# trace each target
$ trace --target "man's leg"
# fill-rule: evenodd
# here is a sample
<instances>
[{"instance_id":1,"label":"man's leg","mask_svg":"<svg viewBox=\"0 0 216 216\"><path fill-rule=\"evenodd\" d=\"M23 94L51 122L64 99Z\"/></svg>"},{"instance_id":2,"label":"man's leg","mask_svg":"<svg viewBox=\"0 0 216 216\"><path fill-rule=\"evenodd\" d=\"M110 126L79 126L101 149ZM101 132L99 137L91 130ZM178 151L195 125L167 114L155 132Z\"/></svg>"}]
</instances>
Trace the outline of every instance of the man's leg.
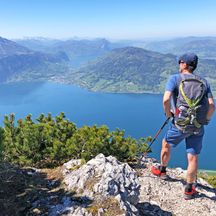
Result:
<instances>
[{"instance_id":1,"label":"man's leg","mask_svg":"<svg viewBox=\"0 0 216 216\"><path fill-rule=\"evenodd\" d=\"M200 153L202 148L202 144L204 132L204 128L203 126L198 134L196 134L192 135L186 138L186 144L188 163L187 174L186 181L187 179L187 184L185 188L185 199L189 199L193 198L196 193L196 189L193 183L197 182L196 181L197 172L198 168L198 156Z\"/></svg>"},{"instance_id":2,"label":"man's leg","mask_svg":"<svg viewBox=\"0 0 216 216\"><path fill-rule=\"evenodd\" d=\"M186 138L186 145L188 162L187 175L187 183L193 183L195 182L198 168L198 156L200 153L202 148L202 144L204 133L204 127L202 127L199 133L199 134L194 135L196 134L190 136Z\"/></svg>"},{"instance_id":3,"label":"man's leg","mask_svg":"<svg viewBox=\"0 0 216 216\"><path fill-rule=\"evenodd\" d=\"M170 146L165 140L164 138L162 142L161 157L161 165L157 167L153 166L151 172L155 175L159 176L163 179L165 180L169 177L166 174L166 167L169 161L170 157Z\"/></svg>"},{"instance_id":4,"label":"man's leg","mask_svg":"<svg viewBox=\"0 0 216 216\"><path fill-rule=\"evenodd\" d=\"M165 167L167 166L170 159L170 148L171 148L169 144L163 139L162 143L161 156L161 166Z\"/></svg>"},{"instance_id":5,"label":"man's leg","mask_svg":"<svg viewBox=\"0 0 216 216\"><path fill-rule=\"evenodd\" d=\"M196 179L198 167L198 155L194 155L194 154L189 153L187 154L188 160L187 176L186 178L187 184L185 188L185 192L184 193L185 199L192 199L196 193L196 190L194 185L192 184L196 182Z\"/></svg>"},{"instance_id":6,"label":"man's leg","mask_svg":"<svg viewBox=\"0 0 216 216\"><path fill-rule=\"evenodd\" d=\"M176 147L181 141L185 139L186 135L179 130L178 130L174 124L171 124L170 127L166 133L162 142L162 146L160 158L161 160L161 166L167 167L165 166L167 166L170 159L171 149L171 147Z\"/></svg>"},{"instance_id":7,"label":"man's leg","mask_svg":"<svg viewBox=\"0 0 216 216\"><path fill-rule=\"evenodd\" d=\"M176 147L184 138L185 140L185 134L184 134L176 128L174 124L171 124L170 127L166 133L162 142L162 146L160 158L161 159L161 163L159 167L157 167L153 166L151 171L153 174L162 177L163 175L166 180L168 176L166 174L166 168L170 159L171 149L171 147Z\"/></svg>"},{"instance_id":8,"label":"man's leg","mask_svg":"<svg viewBox=\"0 0 216 216\"><path fill-rule=\"evenodd\" d=\"M193 184L196 180L198 165L198 155L194 155L189 153L187 155L188 161L187 176L187 183L189 184Z\"/></svg>"}]
</instances>

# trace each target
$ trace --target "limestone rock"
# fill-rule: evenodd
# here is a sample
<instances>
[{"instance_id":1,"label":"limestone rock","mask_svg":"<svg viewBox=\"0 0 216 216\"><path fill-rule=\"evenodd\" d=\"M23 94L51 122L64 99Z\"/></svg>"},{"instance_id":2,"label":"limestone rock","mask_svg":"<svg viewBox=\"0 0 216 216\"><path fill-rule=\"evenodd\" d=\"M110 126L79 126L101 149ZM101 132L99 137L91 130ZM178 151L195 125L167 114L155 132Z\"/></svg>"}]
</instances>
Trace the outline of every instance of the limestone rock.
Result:
<instances>
[{"instance_id":1,"label":"limestone rock","mask_svg":"<svg viewBox=\"0 0 216 216\"><path fill-rule=\"evenodd\" d=\"M102 154L100 154L94 158L78 169L71 172L65 174L64 182L68 190L72 190L83 196L88 196L91 200L98 196L102 199L106 200L112 198L119 202L120 209L125 211L127 215L137 215L138 211L135 206L139 201L139 195L140 185L136 173L128 164L117 161L115 157L110 156L106 157Z\"/></svg>"},{"instance_id":2,"label":"limestone rock","mask_svg":"<svg viewBox=\"0 0 216 216\"><path fill-rule=\"evenodd\" d=\"M78 160L73 159L71 160L66 163L64 163L61 169L61 170L63 174L63 175L67 175L66 174L71 172L71 168L72 169L75 167L77 167L81 165L82 161L81 159L76 159Z\"/></svg>"},{"instance_id":3,"label":"limestone rock","mask_svg":"<svg viewBox=\"0 0 216 216\"><path fill-rule=\"evenodd\" d=\"M64 178L63 182L65 183L63 195L57 196L50 193L49 197L32 202L32 212L35 214L40 214L41 206L47 207L49 216L102 216L106 215L127 216L183 216L187 215L191 216L195 215L206 216L216 216L216 189L213 189L207 182L200 178L197 181L197 189L198 193L194 200L184 200L183 195L186 175L186 171L181 168L168 168L167 172L170 177L168 180L163 180L151 174L151 167L157 164L156 160L152 158L141 158L140 161L131 168L128 164L119 162L112 156L106 157L100 154L85 164L82 164L81 160L72 160L62 166L61 170L63 174Z\"/></svg>"}]
</instances>

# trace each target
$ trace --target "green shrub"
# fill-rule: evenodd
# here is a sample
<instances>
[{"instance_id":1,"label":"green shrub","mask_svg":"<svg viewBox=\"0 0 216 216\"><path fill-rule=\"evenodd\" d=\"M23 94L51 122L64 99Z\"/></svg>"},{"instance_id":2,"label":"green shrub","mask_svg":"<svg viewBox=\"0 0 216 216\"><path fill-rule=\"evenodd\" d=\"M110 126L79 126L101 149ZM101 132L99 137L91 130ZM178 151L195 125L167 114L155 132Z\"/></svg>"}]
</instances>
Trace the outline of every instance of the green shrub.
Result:
<instances>
[{"instance_id":1,"label":"green shrub","mask_svg":"<svg viewBox=\"0 0 216 216\"><path fill-rule=\"evenodd\" d=\"M0 131L0 157L6 161L24 166L51 167L59 165L70 159L74 159L81 158L87 161L96 156L97 154L102 153L106 155L106 156L111 155L115 156L120 161L132 160L138 153L146 150L149 138L137 140L130 137L125 137L125 132L118 129L110 132L107 126L104 125L99 127L95 125L91 127L89 126L84 126L78 129L75 124L66 119L64 113L61 113L53 119L50 113L46 116L42 113L36 120L36 122L33 121L30 114L23 119L19 119L15 125L15 114L10 114L9 116L5 116L4 121L4 126Z\"/></svg>"},{"instance_id":2,"label":"green shrub","mask_svg":"<svg viewBox=\"0 0 216 216\"><path fill-rule=\"evenodd\" d=\"M4 131L2 127L0 127L0 162L3 160L4 156L3 151L4 153L4 146L3 141Z\"/></svg>"},{"instance_id":3,"label":"green shrub","mask_svg":"<svg viewBox=\"0 0 216 216\"><path fill-rule=\"evenodd\" d=\"M209 175L205 172L200 172L198 176L202 178L208 182L212 187L216 188L216 175Z\"/></svg>"},{"instance_id":4,"label":"green shrub","mask_svg":"<svg viewBox=\"0 0 216 216\"><path fill-rule=\"evenodd\" d=\"M213 186L215 189L216 187L216 176L209 176L207 180L209 184Z\"/></svg>"}]
</instances>

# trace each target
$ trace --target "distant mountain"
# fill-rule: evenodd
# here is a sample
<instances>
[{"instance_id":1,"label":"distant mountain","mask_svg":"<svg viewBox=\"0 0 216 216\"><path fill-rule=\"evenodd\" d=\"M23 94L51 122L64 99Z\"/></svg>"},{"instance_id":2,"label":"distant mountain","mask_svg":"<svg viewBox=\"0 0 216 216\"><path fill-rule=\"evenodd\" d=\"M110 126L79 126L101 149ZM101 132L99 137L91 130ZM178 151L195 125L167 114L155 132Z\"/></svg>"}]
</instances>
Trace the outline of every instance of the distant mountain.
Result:
<instances>
[{"instance_id":1,"label":"distant mountain","mask_svg":"<svg viewBox=\"0 0 216 216\"><path fill-rule=\"evenodd\" d=\"M162 85L167 79L167 74L171 74L177 70L176 63L176 58L174 55L168 54L167 55L145 50L140 48L130 47L126 47L112 50L111 52L104 57L79 70L71 75L71 79L75 82L82 86L86 87L91 90L95 91L116 92L159 92L163 89Z\"/></svg>"},{"instance_id":2,"label":"distant mountain","mask_svg":"<svg viewBox=\"0 0 216 216\"><path fill-rule=\"evenodd\" d=\"M4 38L0 37L0 58L6 57L11 55L15 55L26 54L32 53L32 51L31 51L27 48L20 45L10 40L8 40Z\"/></svg>"},{"instance_id":3,"label":"distant mountain","mask_svg":"<svg viewBox=\"0 0 216 216\"><path fill-rule=\"evenodd\" d=\"M98 57L100 57L115 48L120 48L130 46L142 48L153 51L160 52L165 54L170 53L176 55L180 55L186 52L193 52L197 53L200 58L211 59L216 59L216 37L192 37L178 38L167 40L155 41L157 40L124 40L116 42L111 42L105 39L94 39L90 40L84 39L71 39L66 41L53 39L42 38L38 37L39 38L29 38L15 41L21 45L26 47L31 50L45 52L50 53L61 52L65 52L69 57L72 66L78 67L89 62L90 61L94 60Z\"/></svg>"},{"instance_id":4,"label":"distant mountain","mask_svg":"<svg viewBox=\"0 0 216 216\"><path fill-rule=\"evenodd\" d=\"M185 38L179 38L170 40L162 41L155 41L147 43L142 46L146 49L155 51L163 53L171 53L176 55L180 55L186 52L195 52L200 58L211 59L216 59L216 37L187 37Z\"/></svg>"},{"instance_id":5,"label":"distant mountain","mask_svg":"<svg viewBox=\"0 0 216 216\"><path fill-rule=\"evenodd\" d=\"M15 81L17 81L16 79L14 80L14 76L25 76L21 79L28 80L28 79L32 80L37 79L39 80L44 78L45 77L52 75L56 76L60 71L61 73L63 68L66 69L65 61L66 63L67 61L67 57L63 55L55 55L45 54L37 52L31 54L13 55L0 59L0 82L4 82L11 79Z\"/></svg>"},{"instance_id":6,"label":"distant mountain","mask_svg":"<svg viewBox=\"0 0 216 216\"><path fill-rule=\"evenodd\" d=\"M15 78L13 77L21 74L25 74L25 79L31 78L35 76L40 78L49 74L49 76L63 71L63 67L66 71L66 64L69 60L65 53L61 52L54 54L50 54L32 51L27 48L23 47L12 41L0 37L0 82L4 82Z\"/></svg>"},{"instance_id":7,"label":"distant mountain","mask_svg":"<svg viewBox=\"0 0 216 216\"><path fill-rule=\"evenodd\" d=\"M90 61L95 60L96 58L101 56L105 54L114 48L121 47L125 46L123 45L125 44L117 43L112 43L105 39L94 39L90 40L84 39L72 39L64 41L65 40L59 40L40 38L28 38L30 39L20 40L16 40L16 42L29 48L36 51L40 51L50 53L65 52L68 56L70 61L70 65L73 67L78 67L84 64L86 64Z\"/></svg>"},{"instance_id":8,"label":"distant mountain","mask_svg":"<svg viewBox=\"0 0 216 216\"><path fill-rule=\"evenodd\" d=\"M84 67L67 77L67 80L71 80L80 85L93 91L114 92L129 92L140 93L144 92L155 93L160 93L164 91L165 84L169 76L174 73L178 73L178 68L177 57L171 54L163 54L156 52L145 50L141 48L129 47L111 50L111 52L104 57ZM200 60L198 70L195 72L202 75L208 79L212 85L214 92L216 89L216 75L215 71L216 65L216 60Z\"/></svg>"},{"instance_id":9,"label":"distant mountain","mask_svg":"<svg viewBox=\"0 0 216 216\"><path fill-rule=\"evenodd\" d=\"M41 37L33 37L35 38L30 38L18 39L14 40L16 43L21 45L22 46L26 47L31 50L43 52L47 52L47 50L55 44L61 41L61 40L45 38Z\"/></svg>"},{"instance_id":10,"label":"distant mountain","mask_svg":"<svg viewBox=\"0 0 216 216\"><path fill-rule=\"evenodd\" d=\"M211 59L216 59L216 39L206 39L204 40L198 40L189 42L184 44L180 46L177 46L171 50L171 52L179 55L183 53L189 52L193 52L197 54L200 58Z\"/></svg>"},{"instance_id":11,"label":"distant mountain","mask_svg":"<svg viewBox=\"0 0 216 216\"><path fill-rule=\"evenodd\" d=\"M48 46L48 41L43 39L47 46L46 53L33 51L6 39L1 38L0 43L2 48L0 51L0 82L18 81L49 80L65 83L71 83L79 85L93 91L113 92L154 93L162 93L166 82L170 74L177 73L178 69L177 57L173 54L165 54L136 47L126 47L113 49L116 47L122 47L122 43L112 43L104 39L86 40L78 40L58 41L56 44L53 40ZM152 43L152 48L162 49L164 53L166 49L175 50L176 53L184 50L202 51L203 55L208 56L205 49L208 48L208 54L212 59L205 59L199 58L199 64L196 73L202 75L208 79L214 92L216 92L216 75L215 71L216 65L216 60L213 58L216 38L203 38L201 41L196 38L187 38L183 39L178 39L171 41ZM150 43L141 45L150 46ZM131 41L127 41L129 44Z\"/></svg>"},{"instance_id":12,"label":"distant mountain","mask_svg":"<svg viewBox=\"0 0 216 216\"><path fill-rule=\"evenodd\" d=\"M97 39L93 40L70 40L64 41L57 43L48 50L52 52L57 52L62 51L64 52L69 56L70 62L72 66L77 66L77 67L83 64L85 64L92 60L93 60L103 55L112 49L110 42L104 39Z\"/></svg>"}]
</instances>

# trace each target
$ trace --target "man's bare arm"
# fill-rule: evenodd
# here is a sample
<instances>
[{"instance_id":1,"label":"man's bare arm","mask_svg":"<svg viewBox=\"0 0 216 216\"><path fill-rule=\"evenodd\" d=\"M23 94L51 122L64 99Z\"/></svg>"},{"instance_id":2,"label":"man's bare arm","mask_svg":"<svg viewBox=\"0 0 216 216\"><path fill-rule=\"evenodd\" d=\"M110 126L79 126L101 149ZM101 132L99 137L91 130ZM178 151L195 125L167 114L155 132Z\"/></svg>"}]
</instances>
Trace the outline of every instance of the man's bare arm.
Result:
<instances>
[{"instance_id":1,"label":"man's bare arm","mask_svg":"<svg viewBox=\"0 0 216 216\"><path fill-rule=\"evenodd\" d=\"M170 102L172 94L173 93L169 91L165 91L163 98L163 106L166 116L171 118L172 116L172 114L170 110Z\"/></svg>"},{"instance_id":2,"label":"man's bare arm","mask_svg":"<svg viewBox=\"0 0 216 216\"><path fill-rule=\"evenodd\" d=\"M215 108L214 99L212 98L208 98L209 108L207 115L207 120L210 120L215 110Z\"/></svg>"}]
</instances>

